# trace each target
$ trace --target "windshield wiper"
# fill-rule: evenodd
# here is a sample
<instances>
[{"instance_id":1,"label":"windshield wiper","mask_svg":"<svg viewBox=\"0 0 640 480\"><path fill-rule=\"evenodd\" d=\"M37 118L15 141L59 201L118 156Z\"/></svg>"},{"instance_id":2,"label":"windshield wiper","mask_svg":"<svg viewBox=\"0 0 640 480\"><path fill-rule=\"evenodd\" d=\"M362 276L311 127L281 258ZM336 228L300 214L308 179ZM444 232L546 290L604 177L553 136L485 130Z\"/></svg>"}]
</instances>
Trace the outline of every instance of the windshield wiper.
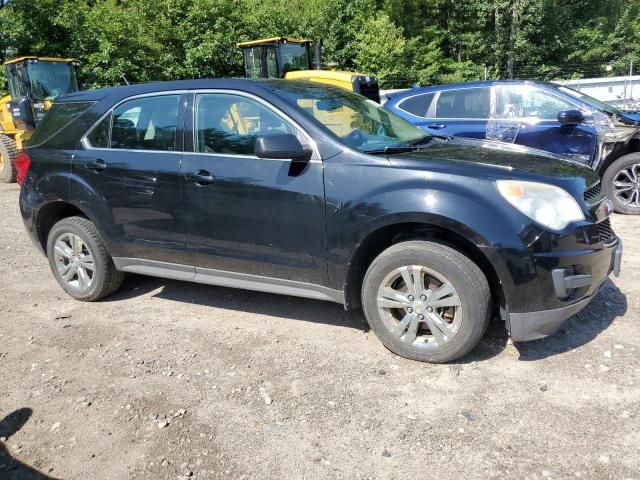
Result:
<instances>
[{"instance_id":1,"label":"windshield wiper","mask_svg":"<svg viewBox=\"0 0 640 480\"><path fill-rule=\"evenodd\" d=\"M364 150L364 153L373 154L390 154L410 152L422 149L424 148L435 139L448 140L453 137L429 134L405 144L401 144L388 146L383 149Z\"/></svg>"},{"instance_id":2,"label":"windshield wiper","mask_svg":"<svg viewBox=\"0 0 640 480\"><path fill-rule=\"evenodd\" d=\"M424 144L429 143L435 139L444 140L449 140L454 137L450 136L434 134L428 134L415 140L409 143L408 144L408 145L415 146L423 145Z\"/></svg>"}]
</instances>

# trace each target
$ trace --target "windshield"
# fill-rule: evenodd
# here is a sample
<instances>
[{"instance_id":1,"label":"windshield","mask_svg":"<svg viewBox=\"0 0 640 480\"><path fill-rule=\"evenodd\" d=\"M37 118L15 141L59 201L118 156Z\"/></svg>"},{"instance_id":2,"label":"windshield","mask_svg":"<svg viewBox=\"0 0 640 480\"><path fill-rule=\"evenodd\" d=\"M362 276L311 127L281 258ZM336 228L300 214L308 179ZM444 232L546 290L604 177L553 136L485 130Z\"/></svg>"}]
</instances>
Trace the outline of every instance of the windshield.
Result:
<instances>
[{"instance_id":1,"label":"windshield","mask_svg":"<svg viewBox=\"0 0 640 480\"><path fill-rule=\"evenodd\" d=\"M41 61L29 63L28 70L29 79L31 84L33 98L37 100L43 100L49 98L55 98L59 96L78 91L79 87L75 68L70 63L62 62Z\"/></svg>"},{"instance_id":2,"label":"windshield","mask_svg":"<svg viewBox=\"0 0 640 480\"><path fill-rule=\"evenodd\" d=\"M392 112L385 109L365 97L342 89L298 82L285 82L279 84L275 91L278 95L294 103L308 115L318 122L343 143L361 152L378 151L390 147L406 145L419 141L425 137L425 132Z\"/></svg>"},{"instance_id":3,"label":"windshield","mask_svg":"<svg viewBox=\"0 0 640 480\"><path fill-rule=\"evenodd\" d=\"M606 112L612 114L620 115L624 115L624 112L611 105L596 99L597 98L592 97L581 92L565 86L558 86L559 90L583 101L598 109Z\"/></svg>"}]
</instances>

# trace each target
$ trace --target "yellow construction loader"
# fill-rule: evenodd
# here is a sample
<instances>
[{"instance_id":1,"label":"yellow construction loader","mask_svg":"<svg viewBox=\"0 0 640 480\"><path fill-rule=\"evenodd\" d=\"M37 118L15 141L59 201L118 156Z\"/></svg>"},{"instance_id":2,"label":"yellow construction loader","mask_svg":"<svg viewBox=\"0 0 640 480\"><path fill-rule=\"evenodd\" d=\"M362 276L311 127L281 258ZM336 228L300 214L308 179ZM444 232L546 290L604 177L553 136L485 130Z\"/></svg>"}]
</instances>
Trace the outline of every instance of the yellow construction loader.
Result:
<instances>
[{"instance_id":1,"label":"yellow construction loader","mask_svg":"<svg viewBox=\"0 0 640 480\"><path fill-rule=\"evenodd\" d=\"M237 46L242 50L244 61L245 77L250 78L271 78L302 79L335 86L358 93L376 102L380 102L379 86L376 77L359 73L321 69L321 45L319 41L315 45L315 70L312 55L313 40L282 37L275 37L264 39L239 43Z\"/></svg>"},{"instance_id":2,"label":"yellow construction loader","mask_svg":"<svg viewBox=\"0 0 640 480\"><path fill-rule=\"evenodd\" d=\"M79 91L78 71L79 61L72 59L28 56L14 59L4 63L7 74L9 95L0 98L0 182L9 183L15 181L16 172L14 164L15 158L32 134L37 124L51 106L57 96Z\"/></svg>"}]
</instances>

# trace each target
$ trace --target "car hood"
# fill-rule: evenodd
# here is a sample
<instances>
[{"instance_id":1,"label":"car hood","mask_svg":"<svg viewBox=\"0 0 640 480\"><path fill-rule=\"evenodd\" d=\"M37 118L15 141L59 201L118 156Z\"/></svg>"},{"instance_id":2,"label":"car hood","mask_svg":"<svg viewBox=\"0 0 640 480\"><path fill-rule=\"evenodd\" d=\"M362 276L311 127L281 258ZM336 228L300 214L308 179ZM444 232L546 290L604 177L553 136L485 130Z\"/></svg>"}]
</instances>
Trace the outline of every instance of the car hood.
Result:
<instances>
[{"instance_id":1,"label":"car hood","mask_svg":"<svg viewBox=\"0 0 640 480\"><path fill-rule=\"evenodd\" d=\"M408 166L409 162L415 167L415 161L427 162L430 168L437 168L439 163L449 171L458 168L461 174L486 177L519 178L543 182L547 178L552 177L562 182L578 179L584 181L583 186L588 187L596 183L599 177L593 170L567 157L536 149L493 141L458 138L452 138L446 141L439 141L422 150L390 156L389 160L393 166Z\"/></svg>"}]
</instances>

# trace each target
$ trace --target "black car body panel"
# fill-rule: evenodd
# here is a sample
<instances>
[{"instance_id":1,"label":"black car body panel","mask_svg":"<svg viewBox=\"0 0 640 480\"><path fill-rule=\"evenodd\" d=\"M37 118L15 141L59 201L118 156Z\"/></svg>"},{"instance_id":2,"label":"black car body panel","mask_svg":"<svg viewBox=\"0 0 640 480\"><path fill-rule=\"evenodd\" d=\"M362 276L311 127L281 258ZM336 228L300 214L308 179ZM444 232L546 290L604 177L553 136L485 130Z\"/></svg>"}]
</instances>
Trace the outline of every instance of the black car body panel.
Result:
<instances>
[{"instance_id":1,"label":"black car body panel","mask_svg":"<svg viewBox=\"0 0 640 480\"><path fill-rule=\"evenodd\" d=\"M342 144L293 102L278 94L281 82L233 79L179 81L82 92L61 98L58 102L93 102L89 108L64 129L46 139L36 135L27 150L32 162L20 195L20 207L25 225L35 243L42 249L51 212L65 205L78 210L97 225L117 266L121 270L344 302L348 308L358 306L362 274L375 244L389 242L388 238L403 238L405 230L439 238L471 255L494 281L501 308L515 340L527 340L549 334L592 297L613 268L620 245L614 234L603 234L607 199L601 195L589 200L584 193L599 182L594 171L535 150L497 146L491 142L466 140L437 140L416 152L372 156ZM302 129L314 143L314 156L309 162L277 161L249 156L214 155L194 152L194 97L195 92L241 92L275 108ZM130 98L157 93L180 95L180 105L174 150L164 152L90 148L81 140L85 133L115 106ZM546 229L504 201L495 185L498 178L541 182L558 186L570 193L583 210L586 220L572 223L559 232ZM552 271L565 268L567 275L591 275L590 283L559 299ZM197 173L204 181L193 181Z\"/></svg>"}]
</instances>

